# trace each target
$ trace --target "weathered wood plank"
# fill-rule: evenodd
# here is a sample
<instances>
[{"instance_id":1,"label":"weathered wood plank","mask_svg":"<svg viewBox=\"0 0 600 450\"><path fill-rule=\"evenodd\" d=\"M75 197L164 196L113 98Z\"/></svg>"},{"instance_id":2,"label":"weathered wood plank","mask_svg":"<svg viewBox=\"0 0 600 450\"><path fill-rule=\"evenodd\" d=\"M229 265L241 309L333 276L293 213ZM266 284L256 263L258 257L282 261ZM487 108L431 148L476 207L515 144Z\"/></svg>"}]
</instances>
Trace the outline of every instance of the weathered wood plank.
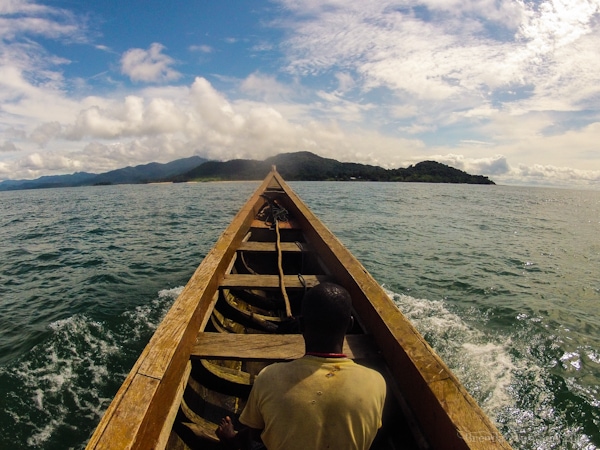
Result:
<instances>
[{"instance_id":1,"label":"weathered wood plank","mask_svg":"<svg viewBox=\"0 0 600 450\"><path fill-rule=\"evenodd\" d=\"M265 222L261 220L254 220L251 225L252 228L263 229L273 229L274 226ZM295 220L291 220L286 222L279 222L280 229L300 229L300 227Z\"/></svg>"},{"instance_id":2,"label":"weathered wood plank","mask_svg":"<svg viewBox=\"0 0 600 450\"><path fill-rule=\"evenodd\" d=\"M179 409L179 405L182 399L188 380L191 370L191 362L188 362L186 369L180 381L175 400L172 404L168 415L162 427L162 430L158 440L156 448L159 449L165 448L169 439L172 429L173 424L177 415Z\"/></svg>"},{"instance_id":3,"label":"weathered wood plank","mask_svg":"<svg viewBox=\"0 0 600 450\"><path fill-rule=\"evenodd\" d=\"M96 432L92 437L88 444L88 448L91 446L96 449L112 449L117 448L128 449L135 448L138 436L143 436L146 430L147 423L138 418L145 417L148 412L149 406L158 389L159 384L159 380L138 374L132 379L127 388L118 399L121 406L116 413L112 416L113 422L103 429L107 433L96 438ZM129 424L129 426L123 426L123 424ZM121 426L110 426L116 424Z\"/></svg>"},{"instance_id":4,"label":"weathered wood plank","mask_svg":"<svg viewBox=\"0 0 600 450\"><path fill-rule=\"evenodd\" d=\"M246 372L241 370L241 361L227 361L236 367L229 367L225 365L220 365L202 358L201 363L204 369L218 378L228 382L242 385L251 386L253 382L253 376Z\"/></svg>"},{"instance_id":5,"label":"weathered wood plank","mask_svg":"<svg viewBox=\"0 0 600 450\"><path fill-rule=\"evenodd\" d=\"M268 242L246 241L239 246L238 251L263 252L276 252L276 246L275 242ZM281 250L284 252L298 252L307 251L306 248L301 248L297 243L287 242L281 242ZM303 247L306 247L305 243Z\"/></svg>"},{"instance_id":6,"label":"weathered wood plank","mask_svg":"<svg viewBox=\"0 0 600 450\"><path fill-rule=\"evenodd\" d=\"M212 422L206 420L198 416L198 422L184 422L183 425L190 429L197 437L208 440L214 444L216 444L220 442L218 437L216 435L216 430L218 427L218 425Z\"/></svg>"},{"instance_id":7,"label":"weathered wood plank","mask_svg":"<svg viewBox=\"0 0 600 450\"><path fill-rule=\"evenodd\" d=\"M207 322L216 300L215 293L226 269L247 232L256 214L265 202L260 196L266 186L279 185L272 172L238 213L200 265L158 328L110 405L89 442L87 448L129 448L144 449L156 447L164 424L168 416L173 402L177 400L178 387L199 329ZM138 389L143 380L151 380L152 385Z\"/></svg>"},{"instance_id":8,"label":"weathered wood plank","mask_svg":"<svg viewBox=\"0 0 600 450\"><path fill-rule=\"evenodd\" d=\"M298 334L279 335L257 334L237 334L200 332L192 351L192 357L198 358L217 359L264 360L273 360L280 361L296 359L302 357L305 351L303 337ZM367 359L379 356L380 352L370 335L347 335L344 344L344 352L350 359Z\"/></svg>"},{"instance_id":9,"label":"weathered wood plank","mask_svg":"<svg viewBox=\"0 0 600 450\"><path fill-rule=\"evenodd\" d=\"M280 285L278 275L259 275L237 274L230 274L225 276L221 282L220 287L230 289L279 289ZM297 275L284 275L284 281L286 288L297 289L304 288L304 284L300 280ZM302 275L307 288L313 287L321 282L328 280L330 277L323 275Z\"/></svg>"}]
</instances>

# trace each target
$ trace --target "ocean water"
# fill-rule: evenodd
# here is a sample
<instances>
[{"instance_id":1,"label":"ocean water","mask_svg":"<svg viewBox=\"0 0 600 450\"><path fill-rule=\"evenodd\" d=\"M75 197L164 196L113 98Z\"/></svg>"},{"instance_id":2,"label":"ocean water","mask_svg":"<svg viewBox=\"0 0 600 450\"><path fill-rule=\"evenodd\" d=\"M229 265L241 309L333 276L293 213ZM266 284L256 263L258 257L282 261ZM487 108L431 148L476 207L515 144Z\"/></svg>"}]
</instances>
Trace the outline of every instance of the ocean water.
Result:
<instances>
[{"instance_id":1,"label":"ocean water","mask_svg":"<svg viewBox=\"0 0 600 450\"><path fill-rule=\"evenodd\" d=\"M390 296L440 354L514 447L520 449L596 449L600 442L600 192L513 187L391 183L328 183L298 182L290 185L387 290ZM258 183L244 182L70 188L0 193L0 449L83 449L109 402L166 311L202 259Z\"/></svg>"}]
</instances>

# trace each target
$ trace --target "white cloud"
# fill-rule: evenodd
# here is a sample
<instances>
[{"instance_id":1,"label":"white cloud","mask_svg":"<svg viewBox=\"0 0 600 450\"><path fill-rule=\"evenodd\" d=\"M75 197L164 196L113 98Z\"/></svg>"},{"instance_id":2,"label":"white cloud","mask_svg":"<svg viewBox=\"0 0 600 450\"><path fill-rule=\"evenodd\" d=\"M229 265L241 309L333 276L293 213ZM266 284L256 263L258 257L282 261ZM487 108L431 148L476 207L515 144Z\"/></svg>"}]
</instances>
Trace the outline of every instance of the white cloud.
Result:
<instances>
[{"instance_id":1,"label":"white cloud","mask_svg":"<svg viewBox=\"0 0 600 450\"><path fill-rule=\"evenodd\" d=\"M5 0L0 3L0 37L9 41L23 35L35 35L50 38L64 38L75 41L85 41L83 23L73 14L65 9L58 8L37 4L27 0Z\"/></svg>"},{"instance_id":2,"label":"white cloud","mask_svg":"<svg viewBox=\"0 0 600 450\"><path fill-rule=\"evenodd\" d=\"M344 72L339 72L334 75L338 81L338 85L337 92L344 93L353 89L356 85L355 81L351 74Z\"/></svg>"},{"instance_id":3,"label":"white cloud","mask_svg":"<svg viewBox=\"0 0 600 450\"><path fill-rule=\"evenodd\" d=\"M314 109L322 114L324 113L328 116L332 116L347 122L361 122L364 118L363 113L372 109L376 106L372 104L359 103L346 100L338 94L338 92L331 93L322 91L318 91L316 95L325 101L313 105Z\"/></svg>"},{"instance_id":4,"label":"white cloud","mask_svg":"<svg viewBox=\"0 0 600 450\"><path fill-rule=\"evenodd\" d=\"M322 155L345 160L355 160L372 163L390 164L397 160L398 147L408 149L423 147L419 141L400 140L357 128L351 132L343 129L334 121L313 121L306 118L299 122L293 122L276 107L264 102L241 100L232 100L217 90L204 78L197 78L191 86L174 89L158 88L143 90L120 101L96 97L83 99L75 121L49 122L38 127L27 137L49 148L63 147L70 139L71 143L64 151L31 151L25 156L5 165L0 177L33 176L41 172L47 160L47 171L67 172L74 168L90 171L109 170L127 165L153 161L164 162L196 153L215 159L228 159L241 157L259 159L283 152L310 150ZM84 150L76 150L82 143Z\"/></svg>"},{"instance_id":5,"label":"white cloud","mask_svg":"<svg viewBox=\"0 0 600 450\"><path fill-rule=\"evenodd\" d=\"M67 98L64 91L65 83L61 68L70 63L68 59L49 53L36 39L52 39L70 43L86 43L86 30L85 21L66 10L37 4L30 1L13 0L0 2L0 114L0 129L6 137L20 133L14 142L22 148L20 141L26 140L26 135L31 134L33 140L38 140L39 144L44 144L40 127L37 133L32 131L42 123L66 120L72 116L72 108L76 103Z\"/></svg>"},{"instance_id":6,"label":"white cloud","mask_svg":"<svg viewBox=\"0 0 600 450\"><path fill-rule=\"evenodd\" d=\"M42 147L46 145L49 141L61 135L62 129L60 123L56 122L47 122L40 125L33 130L30 136L30 139L35 142Z\"/></svg>"},{"instance_id":7,"label":"white cloud","mask_svg":"<svg viewBox=\"0 0 600 450\"><path fill-rule=\"evenodd\" d=\"M513 159L521 152L507 144L500 148L506 153L498 153L498 145L473 139L463 141L462 153L451 152L431 154L421 140L392 137L358 126L347 128L332 120L320 121L312 120L300 109L295 121L291 121L283 109L265 102L230 99L203 78L197 78L192 85L185 87L158 87L141 90L121 101L98 97L81 99L79 112L73 121L47 122L26 135L15 129L12 134L19 139L28 139L48 148L44 151L31 151L11 162L0 163L0 177L23 178L34 177L51 172L67 173L79 170L98 172L153 161L165 162L196 153L213 159L250 158L261 159L282 152L309 150L326 157L391 167L401 167L427 159L433 159L474 174L485 174L497 181L507 180L513 183L528 180L541 184L551 184L554 176L560 181L578 178L594 183L595 177L586 172L547 169L542 177L534 164L514 167L509 166L507 154ZM566 137L570 142L588 141L590 136L600 132L600 126L590 126ZM321 92L324 103L345 107L336 94ZM5 143L4 151L13 151L13 145ZM488 157L474 156L483 152L490 153ZM49 149L63 147L61 151Z\"/></svg>"},{"instance_id":8,"label":"white cloud","mask_svg":"<svg viewBox=\"0 0 600 450\"><path fill-rule=\"evenodd\" d=\"M486 0L426 0L422 3L432 10L442 12L459 17L466 15L470 16L474 15L504 26L508 29L515 30L520 24L525 11L521 2Z\"/></svg>"},{"instance_id":9,"label":"white cloud","mask_svg":"<svg viewBox=\"0 0 600 450\"><path fill-rule=\"evenodd\" d=\"M131 49L121 55L118 69L133 81L160 84L131 90L119 85L117 91L91 96L72 94L74 85L87 95L92 87L85 80L64 79L69 59L50 53L41 43L46 39L68 42L86 42L86 22L65 10L17 0L0 2L0 143L0 177L28 177L79 170L100 171L153 161L163 162L197 153L216 159L261 158L285 151L307 150L336 159L397 167L433 158L461 169L514 183L584 182L597 185L596 171L600 169L600 60L597 56L600 43L599 3L591 0L541 0L537 3L502 0L422 0L418 3L401 0L282 0L282 14L273 23L280 24L285 34L283 42L275 44L260 37L245 41L258 62L268 56L270 65L251 67L245 79L235 78L226 72L214 74L216 85L201 77L181 85L173 83L183 77L163 45L155 43L146 49ZM187 49L207 55L217 49L199 44ZM100 44L91 47L110 57L114 51ZM284 66L267 73L264 68L283 60ZM239 39L227 38L225 43L236 44Z\"/></svg>"},{"instance_id":10,"label":"white cloud","mask_svg":"<svg viewBox=\"0 0 600 450\"><path fill-rule=\"evenodd\" d=\"M259 43L252 46L252 51L257 52L267 52L273 50L275 46L272 43L263 41Z\"/></svg>"},{"instance_id":11,"label":"white cloud","mask_svg":"<svg viewBox=\"0 0 600 450\"><path fill-rule=\"evenodd\" d=\"M193 45L188 49L195 52L199 52L207 54L212 53L214 50L211 46L207 45Z\"/></svg>"},{"instance_id":12,"label":"white cloud","mask_svg":"<svg viewBox=\"0 0 600 450\"><path fill-rule=\"evenodd\" d=\"M531 111L571 111L586 107L595 107L600 96L600 59L596 57L600 38L599 4L588 0L568 1L561 0L543 1L537 4L486 0L426 0L420 3L386 0L375 2L349 1L317 1L295 2L284 0L283 4L298 16L282 25L291 30L283 48L287 51L290 71L303 76L317 75L341 68L348 73L356 73L364 91L380 87L388 88L402 101L458 109L499 96L501 107L520 114ZM528 94L510 99L505 94L518 88L528 89Z\"/></svg>"},{"instance_id":13,"label":"white cloud","mask_svg":"<svg viewBox=\"0 0 600 450\"><path fill-rule=\"evenodd\" d=\"M87 136L95 138L106 139L121 138L135 136L149 136L164 133L176 132L184 129L187 118L184 113L176 106L172 100L158 97L146 100L142 97L130 95L126 97L123 103L113 101L109 102L101 102L103 106L95 104L79 112L74 123L67 126L64 134L66 138L76 140Z\"/></svg>"},{"instance_id":14,"label":"white cloud","mask_svg":"<svg viewBox=\"0 0 600 450\"><path fill-rule=\"evenodd\" d=\"M0 153L5 153L14 152L18 150L14 143L9 141L5 141L4 143L0 145Z\"/></svg>"},{"instance_id":15,"label":"white cloud","mask_svg":"<svg viewBox=\"0 0 600 450\"><path fill-rule=\"evenodd\" d=\"M436 126L432 124L425 124L413 123L408 126L399 127L399 130L406 134L411 135L416 135L423 134L429 132L435 132Z\"/></svg>"},{"instance_id":16,"label":"white cloud","mask_svg":"<svg viewBox=\"0 0 600 450\"><path fill-rule=\"evenodd\" d=\"M291 88L277 81L275 77L257 72L251 74L241 82L240 87L241 92L245 94L261 100L269 102L276 101L280 101L283 99L287 99L292 96L293 92Z\"/></svg>"},{"instance_id":17,"label":"white cloud","mask_svg":"<svg viewBox=\"0 0 600 450\"><path fill-rule=\"evenodd\" d=\"M430 159L450 166L472 174L484 174L492 177L509 173L511 169L505 156L503 155L496 155L484 158L476 158L466 157L461 154L454 154L450 153L445 155L431 155L426 157L426 159Z\"/></svg>"},{"instance_id":18,"label":"white cloud","mask_svg":"<svg viewBox=\"0 0 600 450\"><path fill-rule=\"evenodd\" d=\"M537 164L530 166L520 164L505 175L498 178L498 181L514 184L521 184L547 186L578 187L585 188L596 188L600 187L600 170L583 170L566 167L558 167L550 165L545 165Z\"/></svg>"},{"instance_id":19,"label":"white cloud","mask_svg":"<svg viewBox=\"0 0 600 450\"><path fill-rule=\"evenodd\" d=\"M170 67L176 62L171 58L161 52L166 48L158 43L152 43L148 50L137 48L131 49L125 52L121 59L121 72L132 79L132 81L153 82L162 82L175 80L180 78L181 74Z\"/></svg>"},{"instance_id":20,"label":"white cloud","mask_svg":"<svg viewBox=\"0 0 600 450\"><path fill-rule=\"evenodd\" d=\"M482 174L487 176L497 183L519 184L526 185L577 187L600 187L600 170L584 170L567 167L559 167L551 165L534 164L530 165L520 164L511 167L505 155L496 155L485 158L474 158L459 154L450 154L443 155L423 155L419 157L412 158L411 163L416 163L423 160L433 160L459 169L471 174Z\"/></svg>"},{"instance_id":21,"label":"white cloud","mask_svg":"<svg viewBox=\"0 0 600 450\"><path fill-rule=\"evenodd\" d=\"M484 174L491 176L501 175L508 172L510 169L508 162L503 155L496 155L490 158L481 158L472 160L467 167L469 173Z\"/></svg>"},{"instance_id":22,"label":"white cloud","mask_svg":"<svg viewBox=\"0 0 600 450\"><path fill-rule=\"evenodd\" d=\"M76 102L67 98L61 88L62 84L60 74L55 73L48 82L31 80L28 72L21 68L10 64L0 66L0 99L2 106L0 113L0 119L5 125L22 129L33 124L34 128L41 122L61 121L71 119Z\"/></svg>"}]
</instances>

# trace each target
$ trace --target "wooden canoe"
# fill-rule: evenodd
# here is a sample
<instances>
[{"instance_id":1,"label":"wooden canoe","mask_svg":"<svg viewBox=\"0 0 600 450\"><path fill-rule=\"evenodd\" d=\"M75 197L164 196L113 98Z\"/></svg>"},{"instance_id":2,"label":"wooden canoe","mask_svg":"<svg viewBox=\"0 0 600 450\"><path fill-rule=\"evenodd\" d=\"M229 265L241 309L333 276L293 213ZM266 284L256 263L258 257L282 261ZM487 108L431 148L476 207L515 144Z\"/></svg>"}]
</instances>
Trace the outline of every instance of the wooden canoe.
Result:
<instances>
[{"instance_id":1,"label":"wooden canoe","mask_svg":"<svg viewBox=\"0 0 600 450\"><path fill-rule=\"evenodd\" d=\"M326 279L342 285L352 294L356 325L346 338L345 352L359 363L378 369L387 380L389 392L382 427L372 448L383 449L413 448L456 449L510 448L497 429L445 364L393 303L379 284L288 186L274 168L236 216L195 272L159 326L117 393L88 443L87 449L218 448L215 430L221 418L228 415L236 420L243 407L255 376L266 364L302 357L304 350L302 338L288 317L297 312L305 290ZM273 220L274 211L280 220Z\"/></svg>"}]
</instances>

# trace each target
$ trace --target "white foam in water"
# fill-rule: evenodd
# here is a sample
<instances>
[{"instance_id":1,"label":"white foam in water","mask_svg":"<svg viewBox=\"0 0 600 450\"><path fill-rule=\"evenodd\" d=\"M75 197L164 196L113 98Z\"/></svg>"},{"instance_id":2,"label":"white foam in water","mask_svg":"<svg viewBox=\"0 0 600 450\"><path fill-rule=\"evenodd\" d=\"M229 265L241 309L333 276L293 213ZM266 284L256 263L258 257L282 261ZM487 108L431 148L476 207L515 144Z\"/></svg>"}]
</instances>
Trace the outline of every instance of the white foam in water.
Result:
<instances>
[{"instance_id":1,"label":"white foam in water","mask_svg":"<svg viewBox=\"0 0 600 450\"><path fill-rule=\"evenodd\" d=\"M95 418L110 400L99 397L96 384L107 372L106 367L101 365L102 358L119 351L110 333L99 323L90 321L82 314L52 323L50 327L54 332L52 338L33 348L26 359L9 368L3 375L18 381L21 391L19 401L10 405L8 412L14 423L25 426L27 435L26 444L33 448L43 447L59 428L67 429L76 429L68 422L78 416ZM66 405L74 405L79 410L73 411Z\"/></svg>"},{"instance_id":2,"label":"white foam in water","mask_svg":"<svg viewBox=\"0 0 600 450\"><path fill-rule=\"evenodd\" d=\"M600 354L596 351L590 348L587 354L588 358L597 364L600 364Z\"/></svg>"},{"instance_id":3,"label":"white foam in water","mask_svg":"<svg viewBox=\"0 0 600 450\"><path fill-rule=\"evenodd\" d=\"M169 298L174 300L175 299L180 295L184 288L183 286L179 286L181 287L176 287L174 288L161 290L158 294L159 298Z\"/></svg>"},{"instance_id":4,"label":"white foam in water","mask_svg":"<svg viewBox=\"0 0 600 450\"><path fill-rule=\"evenodd\" d=\"M503 337L501 343L496 336L487 336L482 331L475 329L447 308L445 302L420 299L389 291L385 291L403 313L415 326L455 374L515 448L561 449L566 448L592 450L596 448L580 428L568 425L564 413L556 410L548 373L527 355L526 349L531 343L517 342L509 337ZM580 361L579 354L565 353L560 361L576 369ZM521 315L518 320L529 320L533 323L539 320ZM516 360L510 353L522 355Z\"/></svg>"},{"instance_id":5,"label":"white foam in water","mask_svg":"<svg viewBox=\"0 0 600 450\"><path fill-rule=\"evenodd\" d=\"M90 320L87 316L80 314L50 324L53 335L47 340L33 348L26 358L12 366L0 368L1 374L13 380L22 390L5 412L23 431L28 446L32 448L44 448L52 441L61 440L61 436L70 434L87 421L87 428L97 422L112 399L102 397L101 393L109 381L125 377L126 373L109 373L109 361L121 361L125 350L130 350L130 345L143 346L174 300L182 292L183 286L160 291L149 303L122 314L123 322L112 330L105 324Z\"/></svg>"},{"instance_id":6,"label":"white foam in water","mask_svg":"<svg viewBox=\"0 0 600 450\"><path fill-rule=\"evenodd\" d=\"M486 409L492 412L496 412L505 407L512 402L509 393L509 388L513 380L513 374L516 367L507 351L507 346L491 343L483 344L464 343L462 347L466 352L467 358L472 364L467 371L478 378L478 381L484 385L482 391L489 393L489 396L484 400ZM484 380L480 375L484 373L487 375Z\"/></svg>"},{"instance_id":7,"label":"white foam in water","mask_svg":"<svg viewBox=\"0 0 600 450\"><path fill-rule=\"evenodd\" d=\"M581 361L579 353L575 352L565 352L561 358L560 359L561 363L562 362L566 369L568 368L567 363L573 368L577 370L581 369Z\"/></svg>"},{"instance_id":8,"label":"white foam in water","mask_svg":"<svg viewBox=\"0 0 600 450\"><path fill-rule=\"evenodd\" d=\"M123 313L128 320L128 327L131 327L131 339L137 340L141 338L143 334L154 331L170 307L173 302L183 290L183 286L162 290L158 292L158 296L147 304L137 306L134 310Z\"/></svg>"},{"instance_id":9,"label":"white foam in water","mask_svg":"<svg viewBox=\"0 0 600 450\"><path fill-rule=\"evenodd\" d=\"M27 440L27 444L32 447L39 447L49 440L53 433L63 422L59 419L51 419L44 427L38 430L31 436Z\"/></svg>"},{"instance_id":10,"label":"white foam in water","mask_svg":"<svg viewBox=\"0 0 600 450\"><path fill-rule=\"evenodd\" d=\"M487 340L483 333L470 327L457 315L448 310L443 301L432 301L386 291L390 297L405 315L425 337L468 390L480 403L486 412L492 416L510 403L510 395L508 389L512 381L512 376L515 366L507 350L509 343L498 343Z\"/></svg>"}]
</instances>

